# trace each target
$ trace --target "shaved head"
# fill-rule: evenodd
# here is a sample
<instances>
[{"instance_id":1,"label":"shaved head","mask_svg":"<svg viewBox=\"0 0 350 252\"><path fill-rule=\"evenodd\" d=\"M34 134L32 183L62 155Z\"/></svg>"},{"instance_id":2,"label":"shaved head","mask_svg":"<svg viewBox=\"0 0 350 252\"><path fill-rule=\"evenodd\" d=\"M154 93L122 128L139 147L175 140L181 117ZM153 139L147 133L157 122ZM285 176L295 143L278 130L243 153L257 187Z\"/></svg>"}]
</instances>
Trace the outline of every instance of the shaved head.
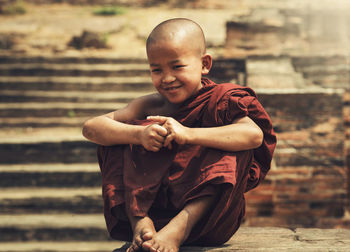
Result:
<instances>
[{"instance_id":1,"label":"shaved head","mask_svg":"<svg viewBox=\"0 0 350 252\"><path fill-rule=\"evenodd\" d=\"M181 103L198 92L202 87L202 75L208 74L211 68L212 63L212 59L210 55L206 53L204 34L200 26L191 20L182 18L177 18L165 21L161 23L153 29L147 40L147 56L150 68L150 72L153 84L159 93L168 101L175 104Z\"/></svg>"},{"instance_id":2,"label":"shaved head","mask_svg":"<svg viewBox=\"0 0 350 252\"><path fill-rule=\"evenodd\" d=\"M204 35L203 31L199 25L193 21L188 19L182 18L175 18L163 22L156 26L150 34L147 40L146 46L147 52L152 45L161 42L169 42L193 47L191 49L198 51L199 54L202 55L206 52L206 44Z\"/></svg>"}]
</instances>

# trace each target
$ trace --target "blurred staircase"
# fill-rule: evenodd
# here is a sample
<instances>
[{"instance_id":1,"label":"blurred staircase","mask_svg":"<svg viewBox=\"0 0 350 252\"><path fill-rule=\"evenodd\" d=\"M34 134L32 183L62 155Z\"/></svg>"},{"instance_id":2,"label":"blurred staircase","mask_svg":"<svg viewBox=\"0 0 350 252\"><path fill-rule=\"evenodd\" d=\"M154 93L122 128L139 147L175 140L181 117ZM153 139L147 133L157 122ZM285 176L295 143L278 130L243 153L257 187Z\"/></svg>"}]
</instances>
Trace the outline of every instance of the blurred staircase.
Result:
<instances>
[{"instance_id":1,"label":"blurred staircase","mask_svg":"<svg viewBox=\"0 0 350 252\"><path fill-rule=\"evenodd\" d=\"M91 58L69 57L21 57L2 55L0 59L0 180L0 251L111 251L124 243L109 240L104 222L101 192L101 181L96 154L96 145L85 140L81 134L82 123L88 118L115 110L124 106L130 99L152 92L153 86L149 78L147 61L139 59Z\"/></svg>"},{"instance_id":2,"label":"blurred staircase","mask_svg":"<svg viewBox=\"0 0 350 252\"><path fill-rule=\"evenodd\" d=\"M129 59L73 57L32 57L0 55L0 231L0 251L57 251L84 252L111 251L124 243L109 240L103 217L100 174L96 154L96 145L85 140L81 134L82 123L87 119L125 106L131 99L154 91L149 75L147 62L142 59ZM325 68L330 78L320 81L317 74L324 61L312 68L302 64L305 58L279 59L271 58L250 58L243 60L216 60L210 78L218 82L229 81L252 85L254 77L260 77L260 67L268 62L272 66L279 65L281 79L300 79L299 72L303 74L303 84L296 85L291 89L285 86L277 86L273 89L257 88L260 100L272 118L276 131L279 135L279 143L275 158L275 166L262 186L248 195L247 217L251 226L299 225L321 226L324 219L329 226L346 226L347 220L343 215L345 188L343 147L344 133L349 140L349 94L343 96L341 91L321 88L345 88L348 81L332 77L349 69L338 56L332 59L336 67ZM326 180L328 190L335 189L325 195L323 186ZM347 164L349 164L349 145L346 141ZM271 74L267 80L276 81L276 74ZM299 73L289 72L292 66ZM316 60L310 57L305 59L309 62ZM299 201L297 210L294 206ZM302 211L302 215L294 211Z\"/></svg>"}]
</instances>

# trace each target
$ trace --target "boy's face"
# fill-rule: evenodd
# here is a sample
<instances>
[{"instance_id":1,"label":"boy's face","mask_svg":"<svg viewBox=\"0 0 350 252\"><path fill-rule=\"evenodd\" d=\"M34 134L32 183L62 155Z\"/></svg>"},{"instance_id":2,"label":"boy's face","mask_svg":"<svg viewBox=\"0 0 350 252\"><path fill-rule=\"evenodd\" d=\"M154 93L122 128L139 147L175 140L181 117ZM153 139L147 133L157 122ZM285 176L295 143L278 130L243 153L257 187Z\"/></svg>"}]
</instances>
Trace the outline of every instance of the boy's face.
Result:
<instances>
[{"instance_id":1,"label":"boy's face","mask_svg":"<svg viewBox=\"0 0 350 252\"><path fill-rule=\"evenodd\" d=\"M176 43L168 41L159 41L161 42L156 42L149 46L147 50L148 59L150 67L152 81L159 93L165 97L170 103L181 103L200 90L202 86L201 81L202 74L206 74L208 71L204 70L203 63L203 57L199 52L192 47L183 43Z\"/></svg>"}]
</instances>

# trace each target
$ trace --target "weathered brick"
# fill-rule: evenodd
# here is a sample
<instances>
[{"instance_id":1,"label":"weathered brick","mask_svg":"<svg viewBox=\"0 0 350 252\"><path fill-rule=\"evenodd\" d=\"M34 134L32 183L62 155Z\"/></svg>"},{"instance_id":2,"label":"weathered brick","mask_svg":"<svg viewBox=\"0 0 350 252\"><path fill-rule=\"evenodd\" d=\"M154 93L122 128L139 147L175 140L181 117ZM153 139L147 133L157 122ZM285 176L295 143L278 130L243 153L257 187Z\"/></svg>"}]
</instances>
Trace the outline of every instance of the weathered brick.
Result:
<instances>
[{"instance_id":1,"label":"weathered brick","mask_svg":"<svg viewBox=\"0 0 350 252\"><path fill-rule=\"evenodd\" d=\"M338 91L304 92L300 91L292 93L284 92L279 93L275 91L270 93L264 92L258 93L260 100L270 115L273 122L276 126L278 142L273 162L273 166L267 176L269 183L264 184L247 194L247 210L246 225L256 225L264 223L272 223L276 225L305 226L325 225L317 220L321 218L342 218L345 214L347 195L347 180L346 176L349 171L345 168L345 160L344 149L349 147L344 141L347 130L344 126L342 106L343 106L343 93ZM272 220L268 220L270 216Z\"/></svg>"}]
</instances>

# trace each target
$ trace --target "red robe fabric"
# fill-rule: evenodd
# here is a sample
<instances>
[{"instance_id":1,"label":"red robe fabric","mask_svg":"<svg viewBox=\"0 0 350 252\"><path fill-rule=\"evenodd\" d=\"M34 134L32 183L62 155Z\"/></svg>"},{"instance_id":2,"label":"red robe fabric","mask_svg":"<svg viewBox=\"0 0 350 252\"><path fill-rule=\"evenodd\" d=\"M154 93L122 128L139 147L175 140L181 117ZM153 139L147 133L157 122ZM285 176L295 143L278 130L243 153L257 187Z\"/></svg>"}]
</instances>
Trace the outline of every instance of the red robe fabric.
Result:
<instances>
[{"instance_id":1,"label":"red robe fabric","mask_svg":"<svg viewBox=\"0 0 350 252\"><path fill-rule=\"evenodd\" d=\"M238 228L245 212L244 192L256 187L265 176L270 168L273 153L276 143L276 139L269 116L258 101L254 92L249 88L229 83L221 84L216 84L208 79L202 79L203 88L194 96L185 101L177 112L171 116L185 126L190 127L215 127L231 124L234 120L248 115L262 130L264 134L263 144L258 149L236 152L229 152L216 149L193 145L175 145L173 149L162 148L159 152L148 152L141 146L118 145L109 147L99 146L98 155L103 181L103 194L107 227L112 237L121 240L132 240L132 235L130 225L125 217L125 210L135 216L144 216L148 214L154 222L157 230L161 228L182 209L190 200L207 195L219 195L213 207L209 212L194 228L185 243L196 245L215 245L224 243L231 237ZM140 121L136 124L146 124L151 122Z\"/></svg>"}]
</instances>

